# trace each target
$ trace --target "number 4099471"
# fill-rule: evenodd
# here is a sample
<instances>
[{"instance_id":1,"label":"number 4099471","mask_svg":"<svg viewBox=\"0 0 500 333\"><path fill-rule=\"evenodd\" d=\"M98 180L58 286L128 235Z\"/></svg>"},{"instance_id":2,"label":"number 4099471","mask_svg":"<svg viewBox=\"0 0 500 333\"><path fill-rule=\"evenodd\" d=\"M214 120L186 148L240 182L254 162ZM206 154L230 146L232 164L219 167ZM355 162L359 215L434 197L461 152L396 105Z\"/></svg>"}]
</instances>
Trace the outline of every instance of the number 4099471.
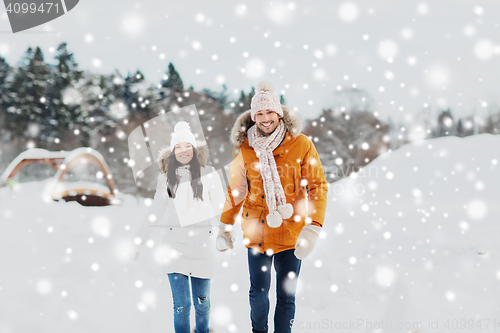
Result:
<instances>
[{"instance_id":1,"label":"number 4099471","mask_svg":"<svg viewBox=\"0 0 500 333\"><path fill-rule=\"evenodd\" d=\"M479 320L471 319L468 320L464 319L459 320L455 319L449 320L449 319L444 322L444 327L448 329L473 329L478 330L491 328L489 329L495 329L500 328L500 325L497 325L497 320L487 319L477 319Z\"/></svg>"},{"instance_id":2,"label":"number 4099471","mask_svg":"<svg viewBox=\"0 0 500 333\"><path fill-rule=\"evenodd\" d=\"M51 10L59 14L59 3L41 3L38 7L36 3L21 3L23 4L17 3L9 3L5 10L9 13L37 13L35 12L42 13L46 12L50 13Z\"/></svg>"}]
</instances>

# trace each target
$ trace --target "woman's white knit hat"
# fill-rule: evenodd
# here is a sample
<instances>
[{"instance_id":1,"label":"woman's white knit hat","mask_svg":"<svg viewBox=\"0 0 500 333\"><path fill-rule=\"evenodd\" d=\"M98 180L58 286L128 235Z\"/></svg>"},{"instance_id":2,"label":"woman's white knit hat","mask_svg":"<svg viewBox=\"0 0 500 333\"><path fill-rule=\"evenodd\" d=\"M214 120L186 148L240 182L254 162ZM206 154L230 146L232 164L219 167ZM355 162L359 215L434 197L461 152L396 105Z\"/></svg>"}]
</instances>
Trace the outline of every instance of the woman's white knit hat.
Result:
<instances>
[{"instance_id":1,"label":"woman's white knit hat","mask_svg":"<svg viewBox=\"0 0 500 333\"><path fill-rule=\"evenodd\" d=\"M251 117L252 121L255 121L255 115L258 111L263 110L270 110L274 111L283 117L283 111L278 97L274 93L275 89L272 83L268 81L261 81L257 86L255 94L252 98L251 103Z\"/></svg>"},{"instance_id":2,"label":"woman's white knit hat","mask_svg":"<svg viewBox=\"0 0 500 333\"><path fill-rule=\"evenodd\" d=\"M190 131L190 127L188 123L184 121L180 121L175 125L174 130L174 135L172 136L171 143L170 147L172 152L178 143L184 142L188 142L189 143L194 147L196 148L196 140L194 134Z\"/></svg>"}]
</instances>

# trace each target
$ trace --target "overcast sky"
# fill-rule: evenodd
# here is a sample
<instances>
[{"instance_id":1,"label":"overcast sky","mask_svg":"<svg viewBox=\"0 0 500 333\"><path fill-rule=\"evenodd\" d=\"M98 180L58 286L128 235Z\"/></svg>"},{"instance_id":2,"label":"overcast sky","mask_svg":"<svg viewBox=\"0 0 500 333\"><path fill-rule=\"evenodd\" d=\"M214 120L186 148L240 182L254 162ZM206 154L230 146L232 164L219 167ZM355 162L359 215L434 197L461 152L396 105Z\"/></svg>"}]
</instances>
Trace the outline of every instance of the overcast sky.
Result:
<instances>
[{"instance_id":1,"label":"overcast sky","mask_svg":"<svg viewBox=\"0 0 500 333\"><path fill-rule=\"evenodd\" d=\"M482 1L437 0L429 1L396 0L326 1L167 1L81 0L75 8L60 18L22 33L12 34L4 7L0 14L0 54L12 65L16 65L28 46L41 46L48 61L53 62L54 50L60 42L67 42L81 68L107 74L117 69L124 74L139 68L150 82L158 84L170 61L174 63L187 87L221 90L224 82L231 91L248 90L264 78L273 82L278 93L283 92L288 105L296 108L304 118L312 118L333 103L333 94L339 87L354 86L367 91L375 101L374 109L384 121L389 116L400 121L416 121L423 115L426 104L432 116L440 109L450 107L456 116L466 116L476 110L479 115L486 115L499 105L500 71L500 0Z\"/></svg>"}]
</instances>

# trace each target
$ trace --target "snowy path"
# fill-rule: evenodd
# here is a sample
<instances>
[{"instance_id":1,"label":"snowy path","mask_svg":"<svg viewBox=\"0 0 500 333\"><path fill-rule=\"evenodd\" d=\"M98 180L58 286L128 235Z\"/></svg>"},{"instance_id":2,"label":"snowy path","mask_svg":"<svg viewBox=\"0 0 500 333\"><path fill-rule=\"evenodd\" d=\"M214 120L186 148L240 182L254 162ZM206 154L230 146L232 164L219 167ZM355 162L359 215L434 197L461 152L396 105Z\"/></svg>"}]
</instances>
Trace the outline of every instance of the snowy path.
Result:
<instances>
[{"instance_id":1,"label":"snowy path","mask_svg":"<svg viewBox=\"0 0 500 333\"><path fill-rule=\"evenodd\" d=\"M297 311L294 332L376 332L357 320L390 323L422 323L424 327L417 332L446 332L445 320L465 319L467 324L482 322L481 332L493 330L493 322L485 329L487 319L499 321L500 238L500 165L499 136L483 135L461 139L453 137L435 139L412 144L378 158L356 177L341 180L330 187L328 208L323 236L312 255L303 261L297 296ZM0 333L21 332L173 332L172 301L168 282L152 259L155 247L145 250L139 262L130 262L127 255L128 243L149 209L144 200L124 195L122 205L114 207L83 207L74 202L45 202L40 195L47 182L35 182L0 190ZM212 284L211 325L219 332L248 332L250 328L248 298L248 274L245 249L239 240L235 250L218 255L220 265ZM469 328L461 329L457 320L458 329L449 328L448 332L471 332ZM429 329L429 321L438 321L439 329ZM395 329L390 332L415 332L415 329ZM273 283L271 295L273 307L275 295ZM153 239L158 245L160 235L154 234ZM335 325L344 325L344 329L335 329Z\"/></svg>"}]
</instances>

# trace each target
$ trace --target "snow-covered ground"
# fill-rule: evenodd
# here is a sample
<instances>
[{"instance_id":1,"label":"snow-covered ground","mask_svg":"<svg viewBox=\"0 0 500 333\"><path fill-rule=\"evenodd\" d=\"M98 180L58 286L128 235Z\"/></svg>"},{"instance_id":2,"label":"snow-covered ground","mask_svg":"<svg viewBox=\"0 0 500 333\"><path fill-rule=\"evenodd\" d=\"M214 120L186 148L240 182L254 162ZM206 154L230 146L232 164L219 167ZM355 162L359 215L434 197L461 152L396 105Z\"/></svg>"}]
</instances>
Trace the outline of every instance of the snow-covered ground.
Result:
<instances>
[{"instance_id":1,"label":"snow-covered ground","mask_svg":"<svg viewBox=\"0 0 500 333\"><path fill-rule=\"evenodd\" d=\"M500 136L483 134L463 139L448 137L413 143L377 158L362 171L330 186L324 231L315 251L303 262L298 284L296 317L293 332L480 332L500 330L500 253L500 175ZM0 333L23 332L173 332L172 300L168 281L152 258L162 237L157 231L152 238L156 245L145 249L139 261L130 261L127 253L132 238L148 211L147 200L124 195L122 206L84 207L75 202L45 202L42 196L46 181L23 184L0 189ZM211 325L219 332L250 332L246 252L240 237L234 251L218 254L219 267L211 287ZM275 296L273 280L271 295L273 309ZM398 322L412 327L397 329ZM270 332L273 326L271 309ZM394 330L386 330L390 323ZM422 322L422 328L413 326Z\"/></svg>"}]
</instances>

